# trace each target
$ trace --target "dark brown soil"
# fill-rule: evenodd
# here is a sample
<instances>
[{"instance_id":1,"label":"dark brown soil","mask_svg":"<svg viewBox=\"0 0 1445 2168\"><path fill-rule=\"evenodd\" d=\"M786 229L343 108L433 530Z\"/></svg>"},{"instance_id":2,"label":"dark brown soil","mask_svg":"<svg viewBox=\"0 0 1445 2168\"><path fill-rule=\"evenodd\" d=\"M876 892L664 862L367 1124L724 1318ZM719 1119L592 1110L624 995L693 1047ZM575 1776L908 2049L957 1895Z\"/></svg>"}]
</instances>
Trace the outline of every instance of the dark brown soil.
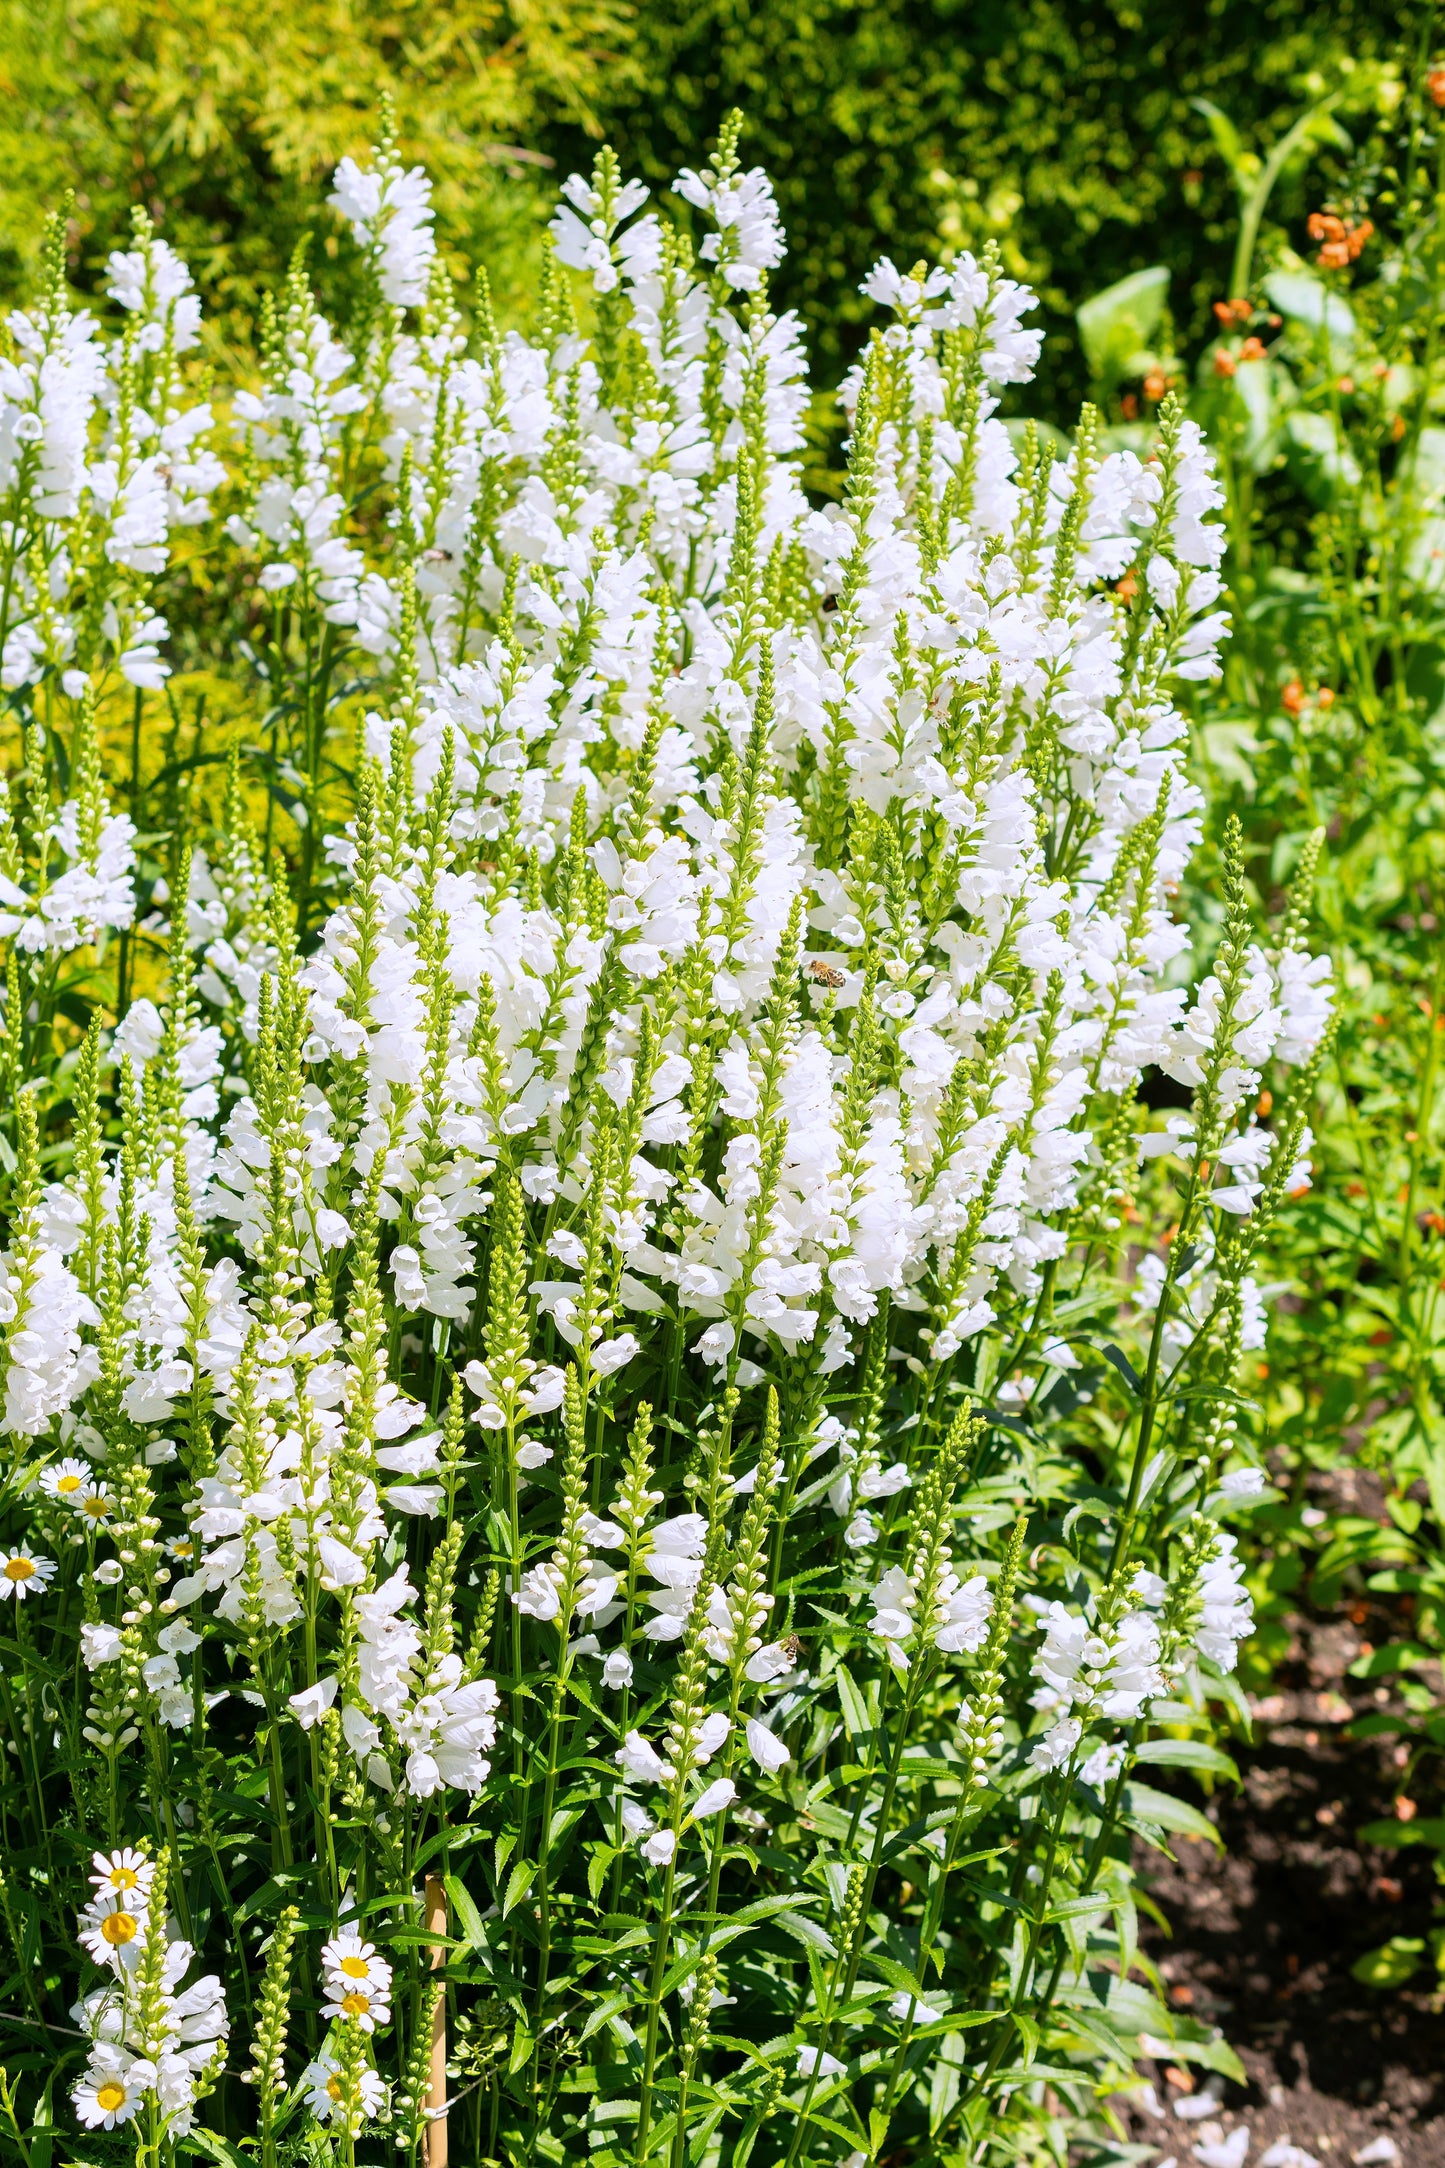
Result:
<instances>
[{"instance_id":1,"label":"dark brown soil","mask_svg":"<svg viewBox=\"0 0 1445 2168\"><path fill-rule=\"evenodd\" d=\"M1177 1865L1143 1853L1139 1866L1174 1935L1147 1938L1176 2006L1222 2027L1250 2074L1250 2087L1225 2086L1222 2108L1203 2121L1175 2117L1192 2073L1158 2068L1155 2087L1164 2115L1132 2117L1134 2136L1197 2168L1193 2148L1249 2127L1248 2168L1275 2142L1285 2138L1329 2168L1343 2168L1383 2135L1394 2141L1402 2168L1445 2168L1445 2020L1430 1957L1406 1987L1376 1991L1350 1977L1354 1960L1397 1935L1424 1938L1445 1916L1430 1847L1387 1849L1359 1842L1361 1827L1394 1816L1405 1754L1394 1738L1346 1738L1347 1723L1395 1703L1391 1687L1347 1676L1365 1638L1381 1645L1402 1626L1357 1603L1331 1618L1298 1618L1290 1654L1269 1694L1254 1701L1255 1741L1237 1752L1244 1775L1242 1792L1219 1796L1209 1809L1226 1845L1222 1856L1201 1841L1174 1840ZM1421 1818L1441 1812L1428 1796L1416 1805Z\"/></svg>"}]
</instances>

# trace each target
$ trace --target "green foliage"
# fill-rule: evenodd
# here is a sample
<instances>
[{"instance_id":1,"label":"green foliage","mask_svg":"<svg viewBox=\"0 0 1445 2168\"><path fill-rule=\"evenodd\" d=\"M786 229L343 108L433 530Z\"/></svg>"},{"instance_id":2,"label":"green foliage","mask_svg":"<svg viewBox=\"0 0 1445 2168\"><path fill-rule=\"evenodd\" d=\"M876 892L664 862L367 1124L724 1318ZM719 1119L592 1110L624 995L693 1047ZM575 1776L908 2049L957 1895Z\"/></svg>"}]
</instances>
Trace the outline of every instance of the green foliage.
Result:
<instances>
[{"instance_id":1,"label":"green foliage","mask_svg":"<svg viewBox=\"0 0 1445 2168\"><path fill-rule=\"evenodd\" d=\"M73 190L82 284L89 286L107 250L127 243L133 206L144 206L191 262L211 314L220 313L228 336L245 338L261 294L280 283L298 238L317 224L318 185L339 160L373 140L382 97L394 100L401 156L428 166L455 273L485 256L500 305L515 307L535 277L550 199L539 135L560 121L596 133L598 102L625 80L634 23L618 0L450 0L443 11L413 0L295 0L263 11L227 0L6 0L0 11L0 289L15 299L36 259L44 217ZM320 276L346 252L330 231L320 247Z\"/></svg>"},{"instance_id":2,"label":"green foliage","mask_svg":"<svg viewBox=\"0 0 1445 2168\"><path fill-rule=\"evenodd\" d=\"M1276 1311L1258 1389L1276 1477L1291 1493L1256 1516L1260 1571L1271 1591L1254 1657L1260 1688L1286 1653L1285 1615L1302 1597L1324 1608L1345 1602L1364 1639L1353 1677L1372 1682L1377 1709L1351 1727L1357 1740L1396 1739L1400 1819L1368 1824L1362 1842L1445 1851L1438 1806L1445 1742L1440 1662L1445 1643L1445 589L1441 574L1445 494L1445 245L1445 131L1418 78L1404 107L1339 173L1328 224L1272 241L1198 365L1192 406L1218 449L1226 490L1233 631L1222 680L1196 715L1197 772L1220 808L1232 801L1244 823L1258 894L1275 896L1310 833L1327 835L1315 892L1320 940L1336 960L1340 1019L1315 1118L1312 1190L1288 1225L1293 1297ZM1354 1978L1380 1990L1403 1985L1420 1967L1425 1942L1399 1937L1354 1964ZM1310 1497L1350 1498L1354 1511L1326 1513Z\"/></svg>"},{"instance_id":3,"label":"green foliage","mask_svg":"<svg viewBox=\"0 0 1445 2168\"><path fill-rule=\"evenodd\" d=\"M1069 318L1082 298L1150 264L1168 270L1170 308L1196 342L1229 272L1235 200L1258 185L1264 148L1309 101L1340 100L1284 158L1274 206L1302 211L1308 160L1397 93L1396 46L1418 35L1420 11L1401 0L1279 0L1141 9L1120 0L1039 0L771 1L693 0L464 0L439 12L410 0L307 0L267 14L265 38L236 0L4 0L0 8L0 290L21 291L46 211L73 187L84 279L126 232L133 204L149 208L193 264L209 309L236 338L314 217L314 185L339 157L368 141L382 92L396 98L402 154L431 170L455 268L485 253L503 311L515 312L535 286L544 158L567 170L590 160L590 139L606 131L630 169L663 186L737 103L749 113L745 154L774 174L791 243L777 295L805 314L824 381L835 379L869 313L856 287L881 251L901 262L996 238L1011 272L1039 284L1050 324L1045 403L1071 405L1087 384Z\"/></svg>"},{"instance_id":4,"label":"green foliage","mask_svg":"<svg viewBox=\"0 0 1445 2168\"><path fill-rule=\"evenodd\" d=\"M999 240L1009 270L1039 285L1046 310L1065 320L1082 297L1148 263L1168 266L1173 309L1198 337L1225 282L1233 242L1232 183L1200 96L1229 111L1237 171L1258 170L1253 142L1270 143L1302 103L1346 85L1357 108L1371 105L1381 85L1367 61L1389 59L1400 36L1416 37L1419 12L1402 1L1216 0L1207 8L1176 0L1146 8L1118 0L839 0L647 0L641 14L642 81L616 83L605 100L604 121L628 168L662 182L736 103L748 112L747 154L773 173L791 243L777 298L804 311L827 378L855 346L869 311L855 289L880 252L904 266L939 249ZM1086 386L1063 322L1049 323L1044 410L1073 402ZM563 130L548 146L575 163L576 147ZM1301 201L1298 162L1286 177L1285 202Z\"/></svg>"}]
</instances>

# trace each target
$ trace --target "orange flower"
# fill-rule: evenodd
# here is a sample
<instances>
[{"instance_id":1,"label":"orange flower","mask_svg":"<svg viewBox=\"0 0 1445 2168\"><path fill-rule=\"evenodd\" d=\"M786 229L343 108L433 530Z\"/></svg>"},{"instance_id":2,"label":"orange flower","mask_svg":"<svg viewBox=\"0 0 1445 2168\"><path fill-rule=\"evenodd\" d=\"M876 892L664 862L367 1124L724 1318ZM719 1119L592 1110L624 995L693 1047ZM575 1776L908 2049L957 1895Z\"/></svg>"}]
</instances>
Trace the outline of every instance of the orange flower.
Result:
<instances>
[{"instance_id":1,"label":"orange flower","mask_svg":"<svg viewBox=\"0 0 1445 2168\"><path fill-rule=\"evenodd\" d=\"M1437 65L1428 70L1425 81L1428 93L1433 103L1439 108L1445 109L1445 66Z\"/></svg>"},{"instance_id":2,"label":"orange flower","mask_svg":"<svg viewBox=\"0 0 1445 2168\"><path fill-rule=\"evenodd\" d=\"M1162 371L1156 369L1151 371L1144 377L1143 390L1145 398L1156 404L1163 399L1168 389L1168 379Z\"/></svg>"},{"instance_id":3,"label":"orange flower","mask_svg":"<svg viewBox=\"0 0 1445 2168\"><path fill-rule=\"evenodd\" d=\"M1266 358L1266 351L1262 342L1257 336L1250 336L1244 340L1237 358L1241 362L1262 360Z\"/></svg>"},{"instance_id":4,"label":"orange flower","mask_svg":"<svg viewBox=\"0 0 1445 2168\"><path fill-rule=\"evenodd\" d=\"M1292 679L1283 688L1280 696L1282 705L1288 714L1298 717L1305 704L1306 696L1302 683L1297 679Z\"/></svg>"},{"instance_id":5,"label":"orange flower","mask_svg":"<svg viewBox=\"0 0 1445 2168\"><path fill-rule=\"evenodd\" d=\"M1125 392L1121 398L1121 410L1126 420L1133 420L1137 418L1139 410L1139 403L1137 395L1132 392Z\"/></svg>"},{"instance_id":6,"label":"orange flower","mask_svg":"<svg viewBox=\"0 0 1445 2168\"><path fill-rule=\"evenodd\" d=\"M1217 302L1213 304L1213 312L1221 326L1226 328L1247 323L1252 313L1251 303L1246 298L1236 298Z\"/></svg>"},{"instance_id":7,"label":"orange flower","mask_svg":"<svg viewBox=\"0 0 1445 2168\"><path fill-rule=\"evenodd\" d=\"M1317 690L1315 697L1317 706L1322 710L1330 708L1334 704L1335 694L1331 688L1322 687Z\"/></svg>"},{"instance_id":8,"label":"orange flower","mask_svg":"<svg viewBox=\"0 0 1445 2168\"><path fill-rule=\"evenodd\" d=\"M1342 268L1357 260L1376 230L1369 219L1347 220L1334 213L1317 211L1310 214L1307 224L1310 237L1321 244L1316 261L1324 268Z\"/></svg>"},{"instance_id":9,"label":"orange flower","mask_svg":"<svg viewBox=\"0 0 1445 2168\"><path fill-rule=\"evenodd\" d=\"M1236 358L1225 350L1221 349L1214 354L1213 367L1216 375L1225 379L1232 378L1236 372Z\"/></svg>"}]
</instances>

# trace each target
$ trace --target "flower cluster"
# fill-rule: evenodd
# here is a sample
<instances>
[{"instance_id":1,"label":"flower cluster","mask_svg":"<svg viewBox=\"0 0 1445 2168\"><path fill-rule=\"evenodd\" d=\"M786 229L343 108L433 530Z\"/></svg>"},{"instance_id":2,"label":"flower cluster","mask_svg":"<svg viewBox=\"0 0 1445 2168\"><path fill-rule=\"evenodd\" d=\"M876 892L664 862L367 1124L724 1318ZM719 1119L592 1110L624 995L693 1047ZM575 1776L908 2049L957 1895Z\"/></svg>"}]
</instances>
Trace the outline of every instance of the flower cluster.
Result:
<instances>
[{"instance_id":1,"label":"flower cluster","mask_svg":"<svg viewBox=\"0 0 1445 2168\"><path fill-rule=\"evenodd\" d=\"M94 1855L91 1899L79 1917L79 1940L88 1957L112 1976L85 1996L70 2013L89 2043L87 2068L73 2090L74 2109L83 2126L110 2130L128 2123L150 2103L159 2113L168 2132L181 2136L191 2128L196 2101L224 2054L229 2025L222 1982L210 1973L180 1987L197 1954L188 1940L168 1932L164 1916L166 1867L131 1849Z\"/></svg>"},{"instance_id":2,"label":"flower cluster","mask_svg":"<svg viewBox=\"0 0 1445 2168\"><path fill-rule=\"evenodd\" d=\"M429 183L391 145L338 169L332 198L362 262L358 316L324 317L299 259L266 324L260 382L236 391L227 562L252 615L275 742L260 795L237 755L221 802L175 816L163 882L107 796L102 743L117 675L143 703L166 669L146 586L222 484L184 374L198 319L187 274L147 226L110 268L119 344L66 308L60 259L0 378L0 536L15 575L3 668L29 719L0 858L14 1172L0 1272L0 1425L14 1638L44 1631L85 1696L28 1735L69 1724L84 1797L137 1845L100 1858L80 1940L108 1979L82 2006L93 2052L76 2111L109 2129L147 2102L183 2133L226 2033L223 1995L163 1912L209 1922L256 2024L253 2080L265 2144L293 2111L349 2135L385 2117L413 2148L463 2068L476 2157L557 2150L562 2043L598 2035L594 2083L643 2163L678 2129L722 2002L748 2066L707 2082L742 2156L794 2158L817 2110L879 2154L879 2118L913 2144L917 2072L969 2130L1022 2087L1004 2052L1010 2011L1088 2003L1088 1942L1053 1910L1080 1861L1112 1859L1108 1777L1126 1775L1162 1695L1204 1728L1251 1615L1224 1515L1251 1492L1239 1367L1266 1327L1259 1246L1308 1173L1310 1080L1329 1018L1328 968L1304 945L1304 881L1277 939L1250 922L1231 834L1219 947L1193 985L1180 888L1203 824L1176 689L1211 675L1223 630L1219 489L1200 431L1167 399L1151 447L1117 444L1088 410L1068 443L999 411L1039 358L1032 299L990 252L867 279L886 318L846 383L847 485L825 509L804 491L802 331L767 292L784 243L774 194L728 130L660 208L607 155L564 185L533 330L462 321L434 235ZM274 1916L305 1885L329 1920L299 2095L288 2086L292 1929ZM1095 1483L1056 1426L1105 1393L1122 1399ZM964 1849L1014 1894L983 1909L950 1878ZM1038 1877L1040 1907L1011 1958L991 1927ZM1134 1964L1124 1871L1096 1892ZM1023 1579L1045 1627L1032 1667L1014 1616ZM919 1979L904 1988L891 1910L911 1913ZM1155 1121L1139 1089L1153 1075L1190 1103Z\"/></svg>"}]
</instances>

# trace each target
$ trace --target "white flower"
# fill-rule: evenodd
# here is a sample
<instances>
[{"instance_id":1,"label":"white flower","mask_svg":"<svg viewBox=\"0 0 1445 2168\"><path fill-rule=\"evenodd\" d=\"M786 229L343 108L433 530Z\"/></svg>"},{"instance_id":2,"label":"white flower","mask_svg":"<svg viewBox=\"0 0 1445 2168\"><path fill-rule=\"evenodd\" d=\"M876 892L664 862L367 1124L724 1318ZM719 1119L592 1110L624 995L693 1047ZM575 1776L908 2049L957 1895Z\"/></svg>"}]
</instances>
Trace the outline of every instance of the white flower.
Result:
<instances>
[{"instance_id":1,"label":"white flower","mask_svg":"<svg viewBox=\"0 0 1445 2168\"><path fill-rule=\"evenodd\" d=\"M1101 1791L1111 1783L1123 1763L1123 1749L1117 1743L1097 1747L1081 1765L1080 1774L1084 1782L1097 1791Z\"/></svg>"},{"instance_id":2,"label":"white flower","mask_svg":"<svg viewBox=\"0 0 1445 2168\"><path fill-rule=\"evenodd\" d=\"M375 1947L354 1933L342 1933L324 1945L321 1955L323 1975L323 2014L330 2019L344 2019L368 2033L389 2022L392 1967L376 1953Z\"/></svg>"},{"instance_id":3,"label":"white flower","mask_svg":"<svg viewBox=\"0 0 1445 2168\"><path fill-rule=\"evenodd\" d=\"M716 1780L702 1791L693 1803L691 1811L694 1820L702 1820L722 1811L732 1803L737 1795L736 1785L730 1779L722 1778Z\"/></svg>"},{"instance_id":4,"label":"white flower","mask_svg":"<svg viewBox=\"0 0 1445 2168\"><path fill-rule=\"evenodd\" d=\"M906 1991L901 1991L891 1999L888 2006L889 2014L900 2023L912 2022L916 2028L941 2021L944 2013L933 2009Z\"/></svg>"},{"instance_id":5,"label":"white flower","mask_svg":"<svg viewBox=\"0 0 1445 2168\"><path fill-rule=\"evenodd\" d=\"M153 1883L155 1870L154 1863L144 1853L129 1847L123 1847L108 1853L98 1851L92 1855L91 1883L99 1895L106 1897L135 1898L144 1907Z\"/></svg>"},{"instance_id":6,"label":"white flower","mask_svg":"<svg viewBox=\"0 0 1445 2168\"><path fill-rule=\"evenodd\" d=\"M1241 1467L1224 1472L1219 1485L1225 1497L1233 1501L1249 1499L1261 1496L1265 1488L1265 1478L1262 1471L1254 1467Z\"/></svg>"},{"instance_id":7,"label":"white flower","mask_svg":"<svg viewBox=\"0 0 1445 2168\"><path fill-rule=\"evenodd\" d=\"M1032 1765L1043 1773L1055 1771L1068 1763L1082 1734L1082 1725L1077 1719L1067 1718L1054 1723L1031 1748L1029 1758Z\"/></svg>"},{"instance_id":8,"label":"white flower","mask_svg":"<svg viewBox=\"0 0 1445 2168\"><path fill-rule=\"evenodd\" d=\"M1222 1531L1217 1537L1214 1552L1201 1569L1199 1588L1201 1608L1195 1639L1200 1652L1226 1673L1234 1669L1238 1645L1253 1629L1253 1605L1248 1591L1242 1586L1244 1565L1237 1557L1235 1537Z\"/></svg>"},{"instance_id":9,"label":"white flower","mask_svg":"<svg viewBox=\"0 0 1445 2168\"><path fill-rule=\"evenodd\" d=\"M731 1731L731 1721L725 1713L719 1711L710 1713L699 1728L692 1754L694 1766L704 1765L724 1742Z\"/></svg>"},{"instance_id":10,"label":"white flower","mask_svg":"<svg viewBox=\"0 0 1445 2168\"><path fill-rule=\"evenodd\" d=\"M779 1641L763 1645L750 1657L745 1667L745 1676L751 1683L768 1684L790 1673L795 1667L795 1657L788 1645Z\"/></svg>"},{"instance_id":11,"label":"white flower","mask_svg":"<svg viewBox=\"0 0 1445 2168\"><path fill-rule=\"evenodd\" d=\"M769 1727L756 1719L749 1719L746 1728L746 1740L750 1754L765 1774L774 1775L792 1759L790 1753Z\"/></svg>"},{"instance_id":12,"label":"white flower","mask_svg":"<svg viewBox=\"0 0 1445 2168\"><path fill-rule=\"evenodd\" d=\"M289 1696L289 1703L303 1729L310 1730L335 1703L339 1681L333 1676L321 1680L311 1687Z\"/></svg>"},{"instance_id":13,"label":"white flower","mask_svg":"<svg viewBox=\"0 0 1445 2168\"><path fill-rule=\"evenodd\" d=\"M338 2061L328 2049L324 2051L302 2071L300 2082L305 2091L308 2111L319 2121L327 2123L343 2112L344 2090ZM358 2079L359 2099L357 2103L363 2122L374 2121L385 2106L386 2086L377 2072L363 2067Z\"/></svg>"},{"instance_id":14,"label":"white flower","mask_svg":"<svg viewBox=\"0 0 1445 2168\"><path fill-rule=\"evenodd\" d=\"M804 2078L813 2076L815 2072L822 2077L842 2076L846 2071L846 2065L834 2056L811 2045L804 2045L799 2048L797 2062L797 2075Z\"/></svg>"},{"instance_id":15,"label":"white flower","mask_svg":"<svg viewBox=\"0 0 1445 2168\"><path fill-rule=\"evenodd\" d=\"M421 168L404 169L394 158L366 171L348 156L337 166L330 204L350 222L354 237L374 263L383 300L396 307L418 306L425 299L428 272L435 254L429 180Z\"/></svg>"},{"instance_id":16,"label":"white flower","mask_svg":"<svg viewBox=\"0 0 1445 2168\"><path fill-rule=\"evenodd\" d=\"M72 2101L78 2118L86 2128L114 2129L132 2121L155 2088L157 2073L154 2063L119 2048L98 2044L92 2051L85 2076L72 2088Z\"/></svg>"},{"instance_id":17,"label":"white flower","mask_svg":"<svg viewBox=\"0 0 1445 2168\"><path fill-rule=\"evenodd\" d=\"M83 1622L80 1628L81 1653L87 1668L93 1671L117 1660L122 1653L123 1637L120 1628L103 1623Z\"/></svg>"},{"instance_id":18,"label":"white flower","mask_svg":"<svg viewBox=\"0 0 1445 2168\"><path fill-rule=\"evenodd\" d=\"M642 1848L645 1857L652 1866L661 1868L667 1866L675 1856L677 1839L675 1833L670 1830L661 1830L647 1838Z\"/></svg>"},{"instance_id":19,"label":"white flower","mask_svg":"<svg viewBox=\"0 0 1445 2168\"><path fill-rule=\"evenodd\" d=\"M685 169L673 186L690 202L711 214L720 229L703 240L700 253L704 260L715 264L728 286L750 292L757 287L761 275L782 260L785 247L771 182L761 168L734 173L725 181Z\"/></svg>"},{"instance_id":20,"label":"white flower","mask_svg":"<svg viewBox=\"0 0 1445 2168\"><path fill-rule=\"evenodd\" d=\"M874 1616L869 1622L869 1630L884 1639L892 1656L896 1645L909 1639L913 1631L913 1609L917 1599L916 1586L899 1566L887 1570L874 1588L870 1599L874 1607Z\"/></svg>"},{"instance_id":21,"label":"white flower","mask_svg":"<svg viewBox=\"0 0 1445 2168\"><path fill-rule=\"evenodd\" d=\"M88 1462L75 1457L68 1457L53 1463L41 1472L40 1487L45 1495L74 1507L78 1506L82 1497L94 1480Z\"/></svg>"},{"instance_id":22,"label":"white flower","mask_svg":"<svg viewBox=\"0 0 1445 2168\"><path fill-rule=\"evenodd\" d=\"M22 1542L6 1551L0 1551L0 1599L11 1597L18 1603L26 1598L43 1592L57 1570L54 1561L32 1551L28 1544Z\"/></svg>"},{"instance_id":23,"label":"white flower","mask_svg":"<svg viewBox=\"0 0 1445 2168\"><path fill-rule=\"evenodd\" d=\"M628 1731L623 1747L617 1749L613 1757L631 1782L660 1782L671 1776L672 1771L638 1731Z\"/></svg>"},{"instance_id":24,"label":"white flower","mask_svg":"<svg viewBox=\"0 0 1445 2168\"><path fill-rule=\"evenodd\" d=\"M992 1613L992 1600L986 1576L976 1575L960 1585L951 1571L945 1574L938 1592L934 1644L943 1653L975 1652L984 1645Z\"/></svg>"}]
</instances>

